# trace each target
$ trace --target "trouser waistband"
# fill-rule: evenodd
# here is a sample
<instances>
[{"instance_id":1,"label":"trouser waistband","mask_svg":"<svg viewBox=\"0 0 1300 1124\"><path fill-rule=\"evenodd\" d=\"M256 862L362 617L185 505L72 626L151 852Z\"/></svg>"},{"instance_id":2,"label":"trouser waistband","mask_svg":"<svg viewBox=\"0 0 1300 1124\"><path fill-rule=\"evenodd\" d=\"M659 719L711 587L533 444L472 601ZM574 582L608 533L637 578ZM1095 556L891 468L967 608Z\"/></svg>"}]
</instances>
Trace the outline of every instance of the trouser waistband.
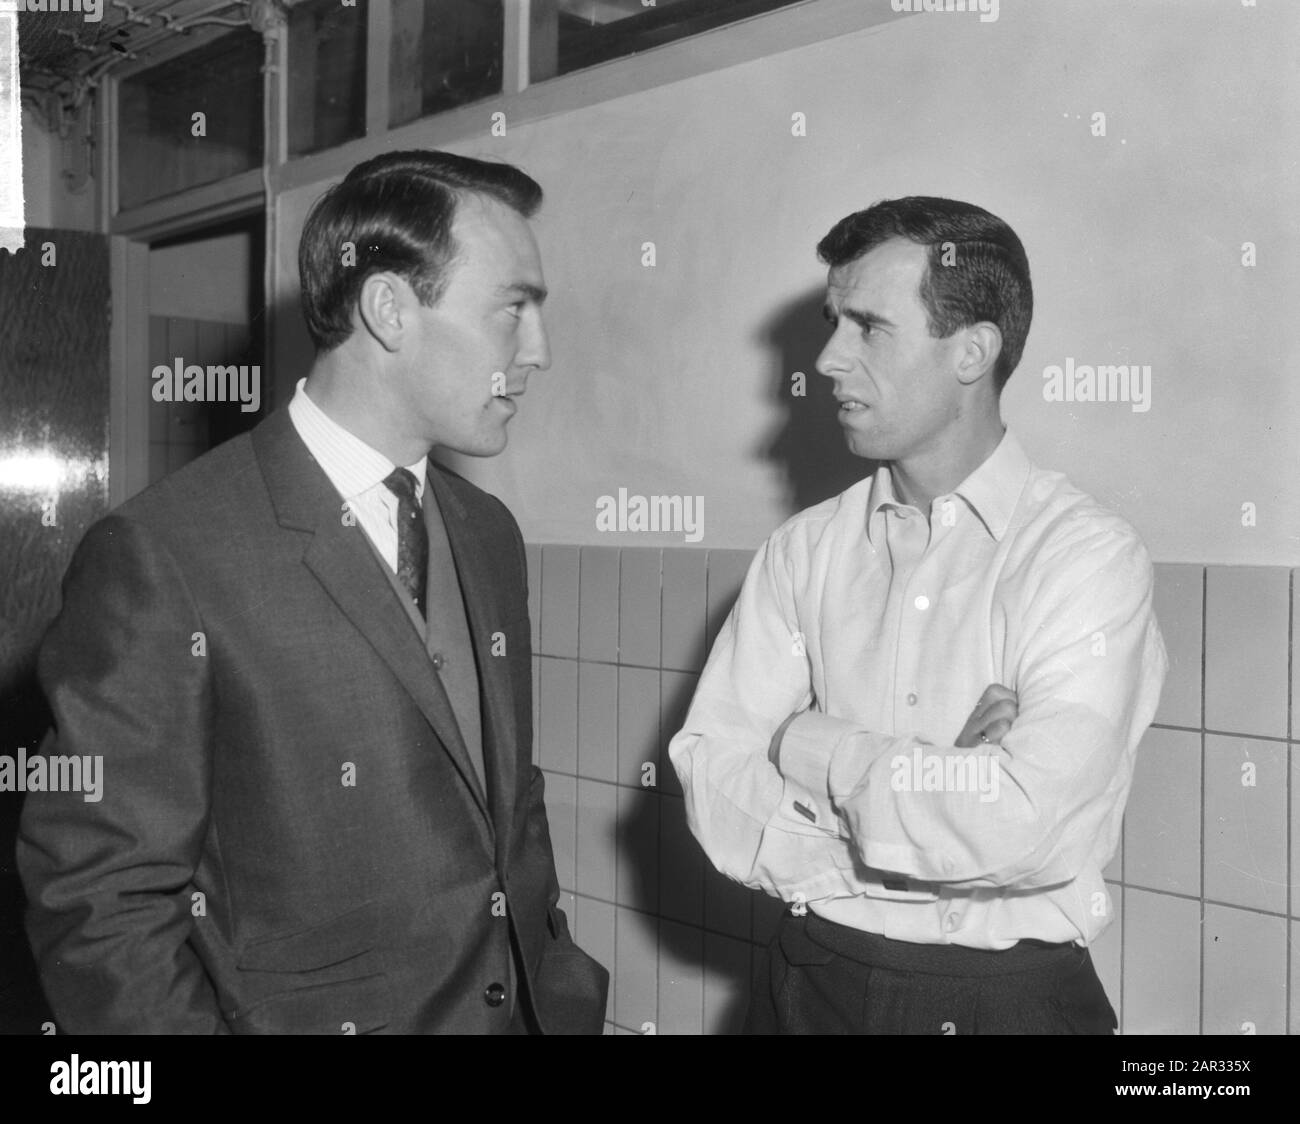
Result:
<instances>
[{"instance_id":1,"label":"trouser waistband","mask_svg":"<svg viewBox=\"0 0 1300 1124\"><path fill-rule=\"evenodd\" d=\"M1087 951L1069 942L1056 944L1030 939L1022 940L1007 950L985 950L956 945L925 944L896 940L836 923L809 912L806 917L805 933L809 939L826 949L868 966L900 971L964 977L990 977L1051 967Z\"/></svg>"}]
</instances>

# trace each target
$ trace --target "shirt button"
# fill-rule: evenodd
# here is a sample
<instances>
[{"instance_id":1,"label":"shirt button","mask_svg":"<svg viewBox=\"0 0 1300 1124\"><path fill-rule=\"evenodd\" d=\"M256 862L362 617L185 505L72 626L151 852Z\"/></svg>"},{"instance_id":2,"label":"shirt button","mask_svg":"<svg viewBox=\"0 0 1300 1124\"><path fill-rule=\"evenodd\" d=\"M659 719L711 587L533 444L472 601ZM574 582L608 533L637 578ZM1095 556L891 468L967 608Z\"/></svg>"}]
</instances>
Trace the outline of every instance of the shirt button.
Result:
<instances>
[{"instance_id":1,"label":"shirt button","mask_svg":"<svg viewBox=\"0 0 1300 1124\"><path fill-rule=\"evenodd\" d=\"M928 597L924 595L916 597L914 604L919 611L926 611L930 606L930 601Z\"/></svg>"},{"instance_id":2,"label":"shirt button","mask_svg":"<svg viewBox=\"0 0 1300 1124\"><path fill-rule=\"evenodd\" d=\"M506 994L504 986L499 983L492 983L485 989L484 996L484 1000L487 1005L494 1008L500 1006L504 1003Z\"/></svg>"},{"instance_id":3,"label":"shirt button","mask_svg":"<svg viewBox=\"0 0 1300 1124\"><path fill-rule=\"evenodd\" d=\"M960 927L961 919L957 914L954 913L947 916L945 924L947 931L951 932L955 931Z\"/></svg>"},{"instance_id":4,"label":"shirt button","mask_svg":"<svg viewBox=\"0 0 1300 1124\"><path fill-rule=\"evenodd\" d=\"M440 653L436 653L430 658L435 670L441 670L446 662L442 654Z\"/></svg>"},{"instance_id":5,"label":"shirt button","mask_svg":"<svg viewBox=\"0 0 1300 1124\"><path fill-rule=\"evenodd\" d=\"M907 702L909 706L916 706L919 697L914 693L909 693L907 696Z\"/></svg>"}]
</instances>

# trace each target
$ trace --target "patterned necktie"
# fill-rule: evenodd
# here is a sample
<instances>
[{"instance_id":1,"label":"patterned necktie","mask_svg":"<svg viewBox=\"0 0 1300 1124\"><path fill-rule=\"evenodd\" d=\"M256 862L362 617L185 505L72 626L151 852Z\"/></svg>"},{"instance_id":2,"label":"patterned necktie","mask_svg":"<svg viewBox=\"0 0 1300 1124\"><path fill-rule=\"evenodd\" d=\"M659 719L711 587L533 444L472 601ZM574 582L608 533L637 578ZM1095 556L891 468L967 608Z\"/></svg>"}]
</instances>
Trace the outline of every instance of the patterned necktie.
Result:
<instances>
[{"instance_id":1,"label":"patterned necktie","mask_svg":"<svg viewBox=\"0 0 1300 1124\"><path fill-rule=\"evenodd\" d=\"M413 599L422 616L426 616L425 605L428 559L428 537L419 500L417 496L415 476L406 468L398 467L382 482L399 499L398 524L398 554L397 577Z\"/></svg>"}]
</instances>

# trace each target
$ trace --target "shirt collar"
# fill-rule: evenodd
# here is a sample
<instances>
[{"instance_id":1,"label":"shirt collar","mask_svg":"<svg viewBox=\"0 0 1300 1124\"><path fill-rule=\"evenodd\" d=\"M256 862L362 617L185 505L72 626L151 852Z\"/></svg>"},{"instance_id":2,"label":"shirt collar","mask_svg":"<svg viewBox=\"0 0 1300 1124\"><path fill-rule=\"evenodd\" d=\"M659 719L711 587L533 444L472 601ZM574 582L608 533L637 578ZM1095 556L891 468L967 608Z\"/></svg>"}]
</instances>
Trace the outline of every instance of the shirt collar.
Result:
<instances>
[{"instance_id":1,"label":"shirt collar","mask_svg":"<svg viewBox=\"0 0 1300 1124\"><path fill-rule=\"evenodd\" d=\"M289 409L291 418L310 451L345 500L350 500L383 483L395 467L392 462L326 414L305 391L305 379L299 379ZM427 469L427 457L421 457L418 462L405 466L415 476L418 499L422 499Z\"/></svg>"},{"instance_id":2,"label":"shirt collar","mask_svg":"<svg viewBox=\"0 0 1300 1124\"><path fill-rule=\"evenodd\" d=\"M888 464L882 463L873 475L867 498L867 537L874 543L873 528L876 512L883 507L902 507L902 503L896 498L892 484L892 474Z\"/></svg>"},{"instance_id":3,"label":"shirt collar","mask_svg":"<svg viewBox=\"0 0 1300 1124\"><path fill-rule=\"evenodd\" d=\"M954 490L979 517L994 540L1000 542L1007 530L1032 467L1024 451L1011 432L1007 430L995 451Z\"/></svg>"},{"instance_id":4,"label":"shirt collar","mask_svg":"<svg viewBox=\"0 0 1300 1124\"><path fill-rule=\"evenodd\" d=\"M960 496L977 516L995 541L1001 541L1006 532L1031 468L1028 457L1008 429L992 454L952 491L954 495ZM873 475L867 501L867 536L874 543L872 528L875 514L879 508L907 506L895 495L890 467L883 463Z\"/></svg>"}]
</instances>

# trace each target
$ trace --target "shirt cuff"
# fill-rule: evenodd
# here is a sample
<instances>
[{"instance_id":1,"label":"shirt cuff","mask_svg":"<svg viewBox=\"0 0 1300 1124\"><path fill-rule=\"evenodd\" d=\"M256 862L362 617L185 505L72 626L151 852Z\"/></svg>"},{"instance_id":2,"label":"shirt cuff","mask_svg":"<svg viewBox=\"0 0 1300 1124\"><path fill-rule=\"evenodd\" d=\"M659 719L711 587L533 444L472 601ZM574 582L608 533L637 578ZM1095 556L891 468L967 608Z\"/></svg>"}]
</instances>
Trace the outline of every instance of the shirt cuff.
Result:
<instances>
[{"instance_id":1,"label":"shirt cuff","mask_svg":"<svg viewBox=\"0 0 1300 1124\"><path fill-rule=\"evenodd\" d=\"M816 800L833 808L855 791L874 762L883 755L910 750L913 746L931 744L914 734L900 737L872 733L854 722L809 710L795 718L786 729L776 755L780 774L809 792Z\"/></svg>"},{"instance_id":2,"label":"shirt cuff","mask_svg":"<svg viewBox=\"0 0 1300 1124\"><path fill-rule=\"evenodd\" d=\"M841 742L848 736L862 732L861 727L855 723L814 711L800 713L787 727L776 754L779 772L786 780L799 786L820 803L829 805L830 798L829 775L832 757Z\"/></svg>"}]
</instances>

